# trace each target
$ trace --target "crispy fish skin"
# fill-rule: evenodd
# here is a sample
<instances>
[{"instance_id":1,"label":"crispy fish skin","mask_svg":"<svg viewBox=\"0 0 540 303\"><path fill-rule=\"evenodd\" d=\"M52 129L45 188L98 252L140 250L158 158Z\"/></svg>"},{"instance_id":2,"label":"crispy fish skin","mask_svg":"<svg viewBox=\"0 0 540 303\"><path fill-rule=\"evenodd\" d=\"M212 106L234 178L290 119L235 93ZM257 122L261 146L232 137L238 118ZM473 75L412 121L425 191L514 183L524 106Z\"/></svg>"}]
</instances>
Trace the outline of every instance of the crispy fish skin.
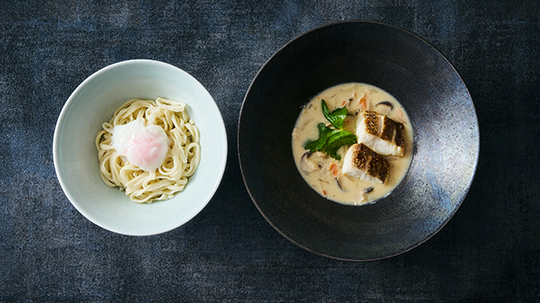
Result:
<instances>
[{"instance_id":1,"label":"crispy fish skin","mask_svg":"<svg viewBox=\"0 0 540 303\"><path fill-rule=\"evenodd\" d=\"M358 143L363 143L376 152L382 155L403 156L405 144L404 126L403 124L393 120L385 115L380 115L372 111L366 111L361 113L357 123L356 134L358 138Z\"/></svg>"},{"instance_id":2,"label":"crispy fish skin","mask_svg":"<svg viewBox=\"0 0 540 303\"><path fill-rule=\"evenodd\" d=\"M378 116L375 112L367 111L363 113L363 114L365 126L365 131L370 134L374 136L378 136L379 122L379 118Z\"/></svg>"},{"instance_id":3,"label":"crispy fish skin","mask_svg":"<svg viewBox=\"0 0 540 303\"><path fill-rule=\"evenodd\" d=\"M397 146L404 148L405 146L405 128L403 124L403 123L394 122L396 123L396 131L395 135L394 140Z\"/></svg>"},{"instance_id":4,"label":"crispy fish skin","mask_svg":"<svg viewBox=\"0 0 540 303\"><path fill-rule=\"evenodd\" d=\"M382 183L384 184L387 181L389 173L389 162L382 156L378 154L365 145L361 143L360 144L356 143L351 146L345 155L343 169L343 173L349 176L362 179L368 181Z\"/></svg>"}]
</instances>

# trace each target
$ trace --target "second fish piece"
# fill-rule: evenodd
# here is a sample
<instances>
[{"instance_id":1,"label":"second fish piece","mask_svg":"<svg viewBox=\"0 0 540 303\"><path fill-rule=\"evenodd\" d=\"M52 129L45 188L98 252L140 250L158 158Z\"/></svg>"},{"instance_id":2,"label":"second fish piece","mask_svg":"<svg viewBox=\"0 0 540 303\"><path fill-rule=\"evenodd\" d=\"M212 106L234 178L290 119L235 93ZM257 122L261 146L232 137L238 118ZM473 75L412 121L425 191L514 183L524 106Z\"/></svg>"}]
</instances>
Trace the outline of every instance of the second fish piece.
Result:
<instances>
[{"instance_id":1,"label":"second fish piece","mask_svg":"<svg viewBox=\"0 0 540 303\"><path fill-rule=\"evenodd\" d=\"M405 144L404 125L387 117L386 115L381 115L373 111L364 111L359 115L356 127L356 134L358 139L358 143L364 144L377 153L382 155L403 156Z\"/></svg>"}]
</instances>

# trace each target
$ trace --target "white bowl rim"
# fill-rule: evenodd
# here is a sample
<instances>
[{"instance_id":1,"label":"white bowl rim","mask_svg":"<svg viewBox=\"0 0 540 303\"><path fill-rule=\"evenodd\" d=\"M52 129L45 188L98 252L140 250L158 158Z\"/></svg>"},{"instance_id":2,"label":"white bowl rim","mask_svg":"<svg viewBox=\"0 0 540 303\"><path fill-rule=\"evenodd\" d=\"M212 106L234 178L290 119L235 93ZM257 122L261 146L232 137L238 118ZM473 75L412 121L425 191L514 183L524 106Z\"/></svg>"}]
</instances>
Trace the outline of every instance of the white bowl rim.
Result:
<instances>
[{"instance_id":1,"label":"white bowl rim","mask_svg":"<svg viewBox=\"0 0 540 303\"><path fill-rule=\"evenodd\" d=\"M148 236L155 235L167 232L177 228L188 222L201 212L212 199L220 184L224 174L227 162L228 148L226 129L221 112L214 99L208 91L195 77L178 67L171 64L160 61L149 59L130 59L110 64L96 71L82 81L70 95L63 106L56 123L53 138L53 161L56 174L59 182L64 193L72 205L88 220L104 229L120 234L131 236ZM220 137L223 138L223 145L222 154L218 155L223 160L217 168L217 178L210 191L208 191L203 201L192 215L180 221L169 224L160 230L149 232L137 232L127 231L117 226L98 220L89 212L84 209L71 194L63 175L61 175L59 150L60 130L62 124L67 118L67 113L77 95L80 94L87 84L110 70L125 65L136 64L138 63L149 63L171 68L191 79L203 88L213 102L219 115L220 120L215 122L220 126L215 131L220 133Z\"/></svg>"}]
</instances>

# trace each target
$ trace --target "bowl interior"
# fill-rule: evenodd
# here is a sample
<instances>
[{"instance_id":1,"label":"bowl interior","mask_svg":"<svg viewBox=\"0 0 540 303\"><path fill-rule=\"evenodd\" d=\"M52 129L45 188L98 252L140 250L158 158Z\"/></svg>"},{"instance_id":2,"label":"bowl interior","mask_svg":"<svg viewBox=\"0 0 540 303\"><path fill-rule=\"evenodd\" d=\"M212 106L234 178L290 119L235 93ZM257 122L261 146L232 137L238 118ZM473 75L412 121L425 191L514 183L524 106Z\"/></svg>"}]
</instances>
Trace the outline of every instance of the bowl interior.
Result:
<instances>
[{"instance_id":1,"label":"bowl interior","mask_svg":"<svg viewBox=\"0 0 540 303\"><path fill-rule=\"evenodd\" d=\"M59 180L64 191L71 202L83 215L99 226L118 233L132 235L148 235L160 233L176 228L193 218L209 201L220 183L226 164L227 144L224 124L219 110L212 97L197 80L185 72L171 65L151 60L130 60L111 65L97 72L84 81L73 93L65 104L57 123L53 147L55 166ZM139 204L132 202L120 189L107 187L100 178L95 138L103 122L109 121L117 108L131 98L143 98L154 99L160 96L187 103L189 108L188 112L201 132L201 159L200 166L190 180L184 191L179 193L172 199L149 204Z\"/></svg>"},{"instance_id":2,"label":"bowl interior","mask_svg":"<svg viewBox=\"0 0 540 303\"><path fill-rule=\"evenodd\" d=\"M385 24L373 22L344 22L329 25L308 32L290 42L273 56L263 67L254 80L244 100L239 121L238 142L239 157L245 184L255 204L269 223L284 236L299 246L318 254L338 259L359 261L381 259L405 252L424 242L442 228L455 212L466 195L475 172L479 149L479 133L475 110L466 86L456 71L440 52L420 38L404 30ZM412 164L403 182L387 197L372 205L348 206L325 200L308 186L296 169L291 151L291 133L301 107L319 92L329 87L346 82L362 82L378 86L393 95L405 108L413 125L415 146Z\"/></svg>"}]
</instances>

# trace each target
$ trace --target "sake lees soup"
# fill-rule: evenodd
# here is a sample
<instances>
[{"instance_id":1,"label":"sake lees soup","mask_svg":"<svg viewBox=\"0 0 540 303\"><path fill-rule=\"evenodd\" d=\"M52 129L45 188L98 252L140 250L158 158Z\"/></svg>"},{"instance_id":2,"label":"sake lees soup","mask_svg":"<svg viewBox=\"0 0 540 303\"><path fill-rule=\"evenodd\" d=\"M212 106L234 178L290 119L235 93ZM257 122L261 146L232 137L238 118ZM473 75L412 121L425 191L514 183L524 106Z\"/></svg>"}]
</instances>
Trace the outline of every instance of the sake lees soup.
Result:
<instances>
[{"instance_id":1,"label":"sake lees soup","mask_svg":"<svg viewBox=\"0 0 540 303\"><path fill-rule=\"evenodd\" d=\"M376 201L388 195L403 179L411 163L413 147L413 136L411 124L405 111L399 102L392 96L380 88L365 83L346 83L329 88L319 94L303 107L292 132L292 148L296 166L305 180L317 193L330 200L344 204L359 205Z\"/></svg>"}]
</instances>

